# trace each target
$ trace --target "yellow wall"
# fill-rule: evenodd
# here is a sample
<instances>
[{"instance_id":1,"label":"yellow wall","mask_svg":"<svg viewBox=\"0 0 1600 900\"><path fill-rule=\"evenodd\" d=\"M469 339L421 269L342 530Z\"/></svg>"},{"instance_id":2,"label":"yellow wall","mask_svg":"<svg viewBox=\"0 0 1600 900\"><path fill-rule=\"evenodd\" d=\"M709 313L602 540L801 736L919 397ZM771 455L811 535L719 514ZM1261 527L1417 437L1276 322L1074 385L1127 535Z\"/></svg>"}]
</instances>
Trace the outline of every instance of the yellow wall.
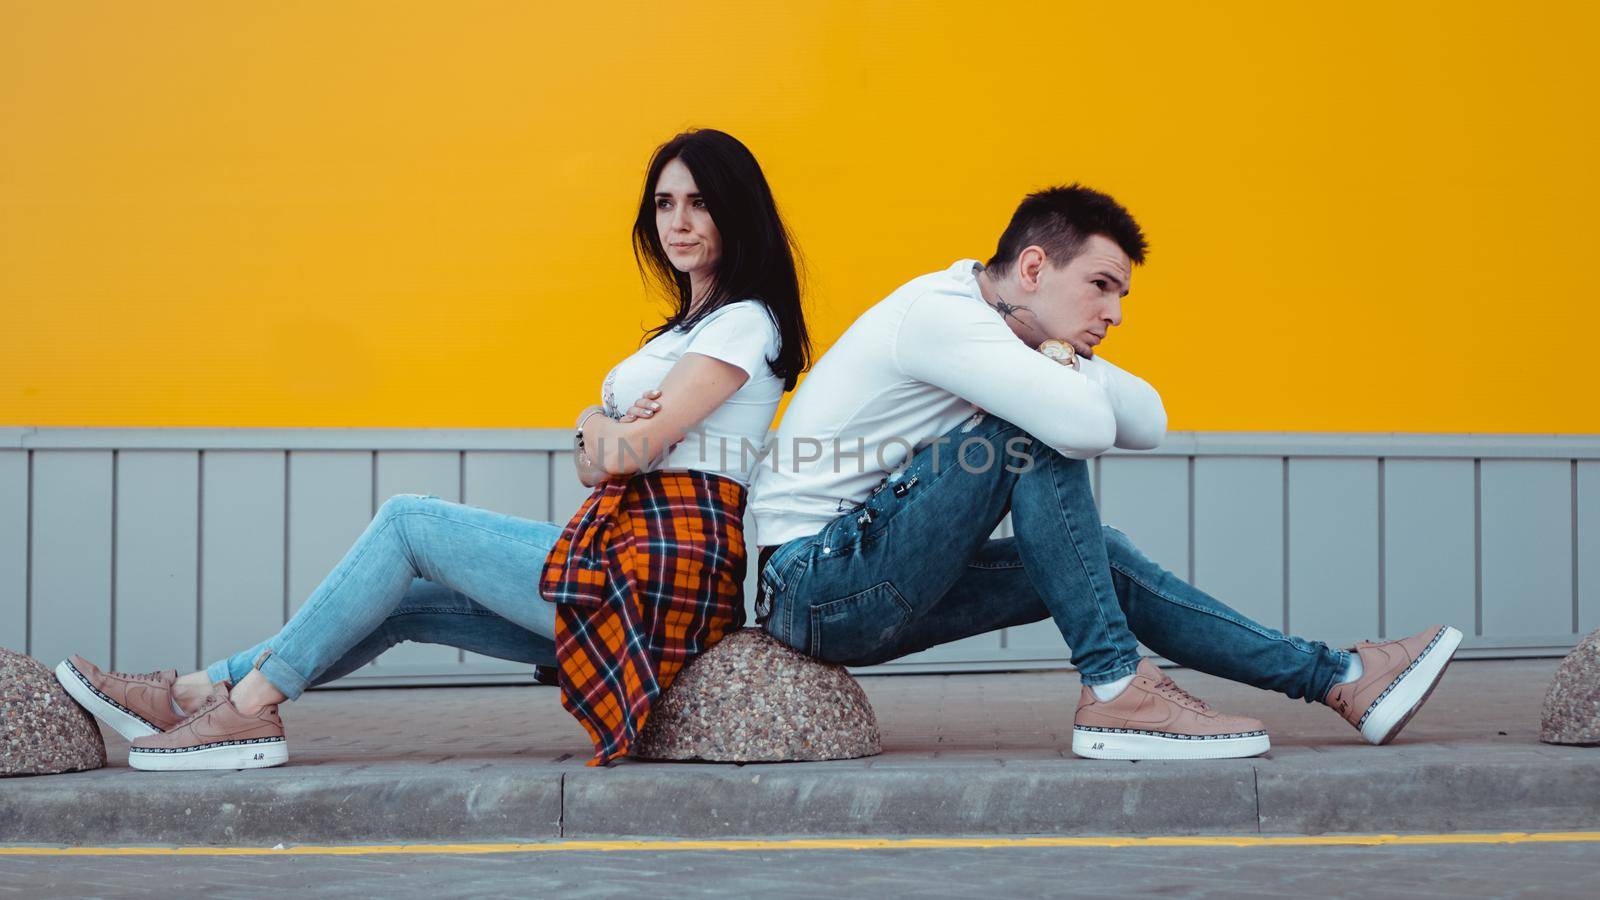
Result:
<instances>
[{"instance_id":1,"label":"yellow wall","mask_svg":"<svg viewBox=\"0 0 1600 900\"><path fill-rule=\"evenodd\" d=\"M1591 3L858 3L148 3L7 1L0 5L0 425L564 427L666 307L643 293L626 242L647 153L685 125L728 129L756 151L810 260L812 332L824 349L858 312L906 279L967 255L984 257L1024 192L1075 178L1115 194L1139 216L1153 247L1104 354L1159 387L1175 429L1532 432L1600 432L1595 326L1597 8Z\"/></svg>"}]
</instances>

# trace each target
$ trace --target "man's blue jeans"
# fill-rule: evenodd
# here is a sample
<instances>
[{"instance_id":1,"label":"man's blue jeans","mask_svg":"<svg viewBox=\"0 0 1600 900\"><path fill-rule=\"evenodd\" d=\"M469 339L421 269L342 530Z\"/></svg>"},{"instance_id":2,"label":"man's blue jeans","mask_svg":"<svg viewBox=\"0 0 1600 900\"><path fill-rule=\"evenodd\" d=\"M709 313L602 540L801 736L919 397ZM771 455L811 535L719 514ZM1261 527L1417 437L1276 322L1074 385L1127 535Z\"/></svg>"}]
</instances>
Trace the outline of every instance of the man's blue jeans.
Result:
<instances>
[{"instance_id":1,"label":"man's blue jeans","mask_svg":"<svg viewBox=\"0 0 1600 900\"><path fill-rule=\"evenodd\" d=\"M397 494L387 499L357 541L277 634L253 647L212 663L206 671L213 683L226 679L236 684L258 663L263 676L288 698L296 699L307 687L333 680L360 668L393 645L405 640L448 645L508 660L547 665L555 664L554 606L538 593L538 577L546 556L564 530L562 525L512 516L423 495Z\"/></svg>"},{"instance_id":2,"label":"man's blue jeans","mask_svg":"<svg viewBox=\"0 0 1600 900\"><path fill-rule=\"evenodd\" d=\"M863 665L879 663L965 637L1052 617L1060 630L1084 684L1109 683L1133 672L1138 662L1136 640L1179 665L1312 701L1320 700L1347 663L1348 653L1268 629L1180 579L1146 557L1123 532L1100 523L1085 461L1065 457L1009 422L978 412L885 479L860 507L840 515L814 536L793 539L776 549L763 568L760 609L767 632L802 652L830 662ZM989 538L1009 510L1016 537Z\"/></svg>"}]
</instances>

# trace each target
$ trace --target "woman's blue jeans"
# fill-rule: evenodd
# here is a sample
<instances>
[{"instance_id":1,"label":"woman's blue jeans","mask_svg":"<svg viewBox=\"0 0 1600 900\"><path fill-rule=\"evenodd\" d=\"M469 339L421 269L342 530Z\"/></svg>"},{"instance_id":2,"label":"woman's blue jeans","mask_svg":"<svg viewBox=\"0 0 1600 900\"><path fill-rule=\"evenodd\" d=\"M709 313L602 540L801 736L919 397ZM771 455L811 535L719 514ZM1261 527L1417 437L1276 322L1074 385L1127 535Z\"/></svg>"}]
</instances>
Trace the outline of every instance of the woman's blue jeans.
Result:
<instances>
[{"instance_id":1,"label":"woman's blue jeans","mask_svg":"<svg viewBox=\"0 0 1600 900\"><path fill-rule=\"evenodd\" d=\"M538 581L546 556L564 530L562 525L510 516L425 495L397 494L387 500L355 543L278 634L249 649L212 663L205 671L213 683L226 679L236 684L254 667L286 697L296 699L307 687L337 679L361 667L395 644L406 640L447 645L518 662L554 665L554 605L538 594Z\"/></svg>"}]
</instances>

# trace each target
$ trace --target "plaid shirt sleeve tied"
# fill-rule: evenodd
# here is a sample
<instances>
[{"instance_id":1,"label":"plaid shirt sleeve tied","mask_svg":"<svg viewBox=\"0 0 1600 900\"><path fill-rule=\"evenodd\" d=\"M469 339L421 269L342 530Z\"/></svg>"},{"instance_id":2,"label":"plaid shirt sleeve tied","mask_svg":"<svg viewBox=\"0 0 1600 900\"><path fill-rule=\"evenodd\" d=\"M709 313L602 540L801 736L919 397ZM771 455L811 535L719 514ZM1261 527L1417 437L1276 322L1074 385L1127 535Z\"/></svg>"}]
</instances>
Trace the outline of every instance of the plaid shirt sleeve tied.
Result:
<instances>
[{"instance_id":1,"label":"plaid shirt sleeve tied","mask_svg":"<svg viewBox=\"0 0 1600 900\"><path fill-rule=\"evenodd\" d=\"M546 558L540 578L540 594L557 605L555 636L562 704L587 730L597 751L587 765L606 765L626 753L644 725L654 700L667 689L683 666L744 623L743 584L747 569L742 521L747 489L734 479L699 470L650 472L605 481L583 502Z\"/></svg>"}]
</instances>

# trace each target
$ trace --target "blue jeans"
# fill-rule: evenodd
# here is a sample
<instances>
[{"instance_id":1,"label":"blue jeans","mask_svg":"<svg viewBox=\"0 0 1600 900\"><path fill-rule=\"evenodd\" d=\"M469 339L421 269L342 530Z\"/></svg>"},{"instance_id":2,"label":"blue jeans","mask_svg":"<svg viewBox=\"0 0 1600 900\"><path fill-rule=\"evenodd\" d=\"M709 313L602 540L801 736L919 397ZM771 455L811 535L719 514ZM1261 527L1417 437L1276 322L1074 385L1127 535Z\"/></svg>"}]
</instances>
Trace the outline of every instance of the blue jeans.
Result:
<instances>
[{"instance_id":1,"label":"blue jeans","mask_svg":"<svg viewBox=\"0 0 1600 900\"><path fill-rule=\"evenodd\" d=\"M554 665L554 605L538 594L538 579L546 556L562 532L564 526L510 516L425 495L397 494L387 500L355 543L278 634L249 649L210 664L206 671L213 683L226 679L236 684L254 667L285 696L294 700L309 686L337 679L365 665L394 644L407 640L448 645L512 661Z\"/></svg>"},{"instance_id":2,"label":"blue jeans","mask_svg":"<svg viewBox=\"0 0 1600 900\"><path fill-rule=\"evenodd\" d=\"M1099 522L1086 461L1067 458L1004 419L979 412L884 479L860 506L835 518L816 535L790 540L775 550L762 571L762 624L774 637L815 658L854 665L876 664L962 638L1051 618L1060 630L1084 684L1111 682L1135 671L1138 641L1179 665L1312 701L1320 700L1347 663L1348 653L1266 628L1182 580L1146 557L1123 532ZM989 538L1009 510L1016 537Z\"/></svg>"}]
</instances>

